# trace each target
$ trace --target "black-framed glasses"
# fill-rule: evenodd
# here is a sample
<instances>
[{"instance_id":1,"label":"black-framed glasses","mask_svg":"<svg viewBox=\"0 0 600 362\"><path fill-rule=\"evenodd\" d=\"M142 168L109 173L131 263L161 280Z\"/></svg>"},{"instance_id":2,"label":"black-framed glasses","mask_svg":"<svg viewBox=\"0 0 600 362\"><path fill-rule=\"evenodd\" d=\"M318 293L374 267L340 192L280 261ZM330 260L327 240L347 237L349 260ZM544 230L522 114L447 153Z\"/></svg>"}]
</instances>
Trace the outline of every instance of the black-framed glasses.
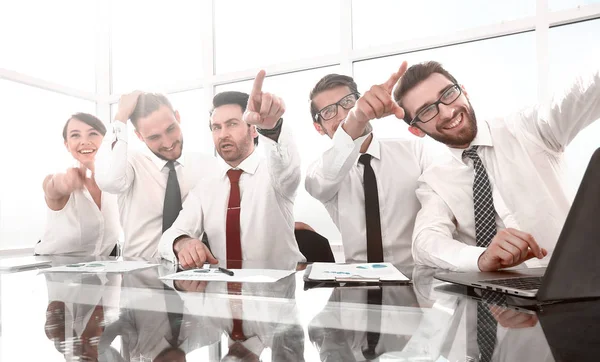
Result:
<instances>
[{"instance_id":1,"label":"black-framed glasses","mask_svg":"<svg viewBox=\"0 0 600 362\"><path fill-rule=\"evenodd\" d=\"M462 93L461 87L457 84L454 84L445 90L437 101L427 106L420 111L413 119L410 124L412 126L417 122L426 123L430 121L434 118L439 114L439 104L450 105L459 98Z\"/></svg>"},{"instance_id":2,"label":"black-framed glasses","mask_svg":"<svg viewBox=\"0 0 600 362\"><path fill-rule=\"evenodd\" d=\"M345 96L335 103L328 105L324 107L316 113L314 120L317 122L319 121L319 117L323 120L328 120L333 118L337 115L338 111L338 105L346 110L353 108L360 96L360 93L354 92Z\"/></svg>"}]
</instances>

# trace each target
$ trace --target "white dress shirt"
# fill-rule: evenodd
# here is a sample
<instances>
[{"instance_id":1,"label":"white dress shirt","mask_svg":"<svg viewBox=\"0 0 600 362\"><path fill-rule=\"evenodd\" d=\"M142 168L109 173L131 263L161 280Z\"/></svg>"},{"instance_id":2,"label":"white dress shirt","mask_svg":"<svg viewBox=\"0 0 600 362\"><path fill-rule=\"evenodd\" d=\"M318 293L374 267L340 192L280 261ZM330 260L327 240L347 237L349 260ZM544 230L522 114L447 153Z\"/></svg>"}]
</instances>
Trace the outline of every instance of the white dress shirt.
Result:
<instances>
[{"instance_id":1,"label":"white dress shirt","mask_svg":"<svg viewBox=\"0 0 600 362\"><path fill-rule=\"evenodd\" d=\"M166 166L167 161L158 157L145 147L142 151L132 152L128 149L126 124L116 120L112 125L112 133L106 135L97 155L96 162L96 182L103 191L118 194L118 200L121 222L125 237L122 255L129 257L142 257L149 258L155 255L162 232L162 223L164 199L169 170ZM197 154L185 154L174 163L183 202L191 189L204 175L214 172L216 163L213 157Z\"/></svg>"},{"instance_id":2,"label":"white dress shirt","mask_svg":"<svg viewBox=\"0 0 600 362\"><path fill-rule=\"evenodd\" d=\"M430 157L421 139L378 139L374 135L366 153L372 156L371 165L376 175L380 213L384 261L395 263L412 263L411 244L416 215L421 206L415 194L418 179L422 172L430 163ZM367 258L367 247L364 188L363 184L364 166L358 162L361 146L368 135L353 140L341 126L333 136L333 146L309 167L305 181L305 187L309 194L323 203L342 236L346 262L365 262Z\"/></svg>"},{"instance_id":3,"label":"white dress shirt","mask_svg":"<svg viewBox=\"0 0 600 362\"><path fill-rule=\"evenodd\" d=\"M256 151L246 158L237 168L243 170L239 182L241 201L240 221L242 260L271 260L276 268L279 263L287 266L291 260L296 262L306 260L298 248L294 235L294 223L293 206L297 188L300 182L300 158L292 136L284 122L278 143L260 135L260 142L265 143L266 158L262 158ZM216 174L202 179L191 192L173 226L163 234L159 247L160 256L173 262L177 261L173 248L174 239L182 235L200 238L203 232L207 233L213 255L219 260L226 260L226 213L231 185L226 172L232 168L220 159L220 171Z\"/></svg>"},{"instance_id":4,"label":"white dress shirt","mask_svg":"<svg viewBox=\"0 0 600 362\"><path fill-rule=\"evenodd\" d=\"M57 254L79 256L108 256L116 245L119 238L120 229L116 196L106 193L102 193L100 210L86 188L79 190L75 190L70 196L65 206L60 210L55 211L47 207L47 217L45 229L41 241L34 246L34 253L41 255L53 255Z\"/></svg>"},{"instance_id":5,"label":"white dress shirt","mask_svg":"<svg viewBox=\"0 0 600 362\"><path fill-rule=\"evenodd\" d=\"M565 166L563 162L563 151L578 132L600 117L600 76L597 71L591 78L578 78L569 91L554 100L547 113L537 108L529 109L505 118L478 122L478 134L470 145L479 145L477 152L485 166L492 188L498 228L511 227L532 234L540 246L552 253L570 207L571 198L565 191ZM416 263L453 270L468 271L478 271L478 259L485 248L476 247L473 194L474 167L472 161L462 159L462 150L451 149L452 156L444 163L430 168L421 176L417 195L423 207L417 217L413 238L413 256ZM528 265L536 265L536 260L532 259Z\"/></svg>"}]
</instances>

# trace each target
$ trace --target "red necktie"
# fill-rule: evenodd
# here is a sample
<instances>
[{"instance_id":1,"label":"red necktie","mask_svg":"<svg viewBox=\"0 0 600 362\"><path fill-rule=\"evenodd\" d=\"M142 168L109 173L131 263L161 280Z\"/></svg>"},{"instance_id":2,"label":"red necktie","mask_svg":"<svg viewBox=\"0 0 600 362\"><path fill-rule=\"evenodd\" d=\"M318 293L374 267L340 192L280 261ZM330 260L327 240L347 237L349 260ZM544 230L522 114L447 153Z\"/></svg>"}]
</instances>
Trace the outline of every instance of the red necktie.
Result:
<instances>
[{"instance_id":1,"label":"red necktie","mask_svg":"<svg viewBox=\"0 0 600 362\"><path fill-rule=\"evenodd\" d=\"M226 247L227 267L231 269L240 269L242 258L241 248L240 225L240 197L239 180L243 171L231 169L227 173L231 185L227 211L226 228ZM233 327L230 337L235 341L241 341L246 340L243 331L243 326L241 318L242 312L242 301L237 299L230 299L230 305L232 313ZM228 282L228 294L237 296L241 295L242 285L240 283Z\"/></svg>"},{"instance_id":2,"label":"red necktie","mask_svg":"<svg viewBox=\"0 0 600 362\"><path fill-rule=\"evenodd\" d=\"M226 219L226 258L228 262L227 266L230 268L230 261L242 261L240 229L240 197L239 180L243 171L231 169L226 172L231 184Z\"/></svg>"},{"instance_id":3,"label":"red necktie","mask_svg":"<svg viewBox=\"0 0 600 362\"><path fill-rule=\"evenodd\" d=\"M232 330L230 334L231 339L235 341L243 341L247 339L243 332L243 324L241 319L243 310L242 299L235 299L231 298L230 301L230 305L233 323ZM231 296L242 296L242 284L238 282L227 282L228 294Z\"/></svg>"}]
</instances>

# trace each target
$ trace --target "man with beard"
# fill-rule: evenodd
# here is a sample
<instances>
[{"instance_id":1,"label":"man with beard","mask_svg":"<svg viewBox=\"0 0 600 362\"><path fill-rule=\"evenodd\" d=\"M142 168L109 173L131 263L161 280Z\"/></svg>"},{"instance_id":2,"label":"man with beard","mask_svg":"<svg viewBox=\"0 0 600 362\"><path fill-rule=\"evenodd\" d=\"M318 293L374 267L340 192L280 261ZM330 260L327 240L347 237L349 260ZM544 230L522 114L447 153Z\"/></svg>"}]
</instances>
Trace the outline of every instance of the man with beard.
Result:
<instances>
[{"instance_id":1,"label":"man with beard","mask_svg":"<svg viewBox=\"0 0 600 362\"><path fill-rule=\"evenodd\" d=\"M398 264L409 264L413 262L411 252L411 237L417 212L421 208L415 193L418 178L431 161L421 140L394 139L380 139L371 132L370 120L394 114L400 120L404 115L401 108L397 106L392 97L393 87L406 68L405 64L399 71L391 76L385 83L373 86L362 96L358 93L357 86L352 78L344 75L330 74L322 78L310 92L311 112L314 128L322 135L327 135L334 144L308 168L305 184L308 193L323 203L342 236L346 262L390 262Z\"/></svg>"},{"instance_id":2,"label":"man with beard","mask_svg":"<svg viewBox=\"0 0 600 362\"><path fill-rule=\"evenodd\" d=\"M563 184L563 151L578 132L600 117L600 76L597 71L590 79L578 78L568 92L553 101L547 111L537 107L502 118L486 120L477 120L465 88L437 62L431 61L411 66L401 79L394 93L394 98L405 111L405 119L412 134L421 137L427 135L449 147L452 155L449 161L431 168L422 175L417 193L422 208L417 217L413 238L413 255L416 263L460 271L492 271L518 265L535 257L541 259L552 252L569 209L570 201ZM541 263L531 259L528 266Z\"/></svg>"},{"instance_id":3,"label":"man with beard","mask_svg":"<svg viewBox=\"0 0 600 362\"><path fill-rule=\"evenodd\" d=\"M176 218L189 191L201 177L210 172L215 161L211 157L192 154L182 156L183 140L179 114L164 95L135 91L121 97L111 132L105 138L98 152L96 164L96 181L101 190L118 195L121 222L124 232L123 256L151 258L155 255L162 232L169 228ZM138 153L128 148L127 123L128 118L135 129L135 134L147 147Z\"/></svg>"},{"instance_id":4,"label":"man with beard","mask_svg":"<svg viewBox=\"0 0 600 362\"><path fill-rule=\"evenodd\" d=\"M265 74L262 70L255 79L251 95L239 92L224 92L214 96L210 124L214 143L219 156L220 170L199 182L183 205L183 209L172 227L163 234L159 247L160 256L173 262L179 261L183 268L201 267L205 261L212 263L228 260L228 267L238 267L230 261L253 260L263 260L284 263L304 261L294 237L293 205L300 178L300 158L288 125L281 118L286 109L282 99L272 94L261 92ZM254 138L258 136L265 145L266 157L262 159L255 149ZM210 236L210 251L199 239L204 231Z\"/></svg>"}]
</instances>

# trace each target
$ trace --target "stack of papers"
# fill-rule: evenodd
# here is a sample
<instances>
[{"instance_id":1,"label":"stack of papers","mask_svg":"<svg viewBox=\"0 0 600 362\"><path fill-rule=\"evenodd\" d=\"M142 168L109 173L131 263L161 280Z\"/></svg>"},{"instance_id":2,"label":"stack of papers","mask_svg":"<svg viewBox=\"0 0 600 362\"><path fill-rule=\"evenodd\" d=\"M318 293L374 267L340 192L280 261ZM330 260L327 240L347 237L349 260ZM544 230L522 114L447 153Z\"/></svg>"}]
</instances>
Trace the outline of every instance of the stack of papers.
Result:
<instances>
[{"instance_id":1,"label":"stack of papers","mask_svg":"<svg viewBox=\"0 0 600 362\"><path fill-rule=\"evenodd\" d=\"M166 280L185 280L208 281L246 282L250 282L271 283L288 276L296 271L285 270L263 269L229 269L235 274L232 276L228 275L215 268L206 268L204 269L196 269L188 270L164 276L159 279Z\"/></svg>"},{"instance_id":2,"label":"stack of papers","mask_svg":"<svg viewBox=\"0 0 600 362\"><path fill-rule=\"evenodd\" d=\"M308 279L316 281L332 281L345 282L349 281L366 282L393 281L409 281L409 279L395 267L390 263L370 263L348 264L322 263L313 263L311 269Z\"/></svg>"},{"instance_id":3,"label":"stack of papers","mask_svg":"<svg viewBox=\"0 0 600 362\"><path fill-rule=\"evenodd\" d=\"M45 273L60 272L83 273L118 273L129 272L135 270L157 266L160 264L153 264L143 261L119 261L112 260L108 261L97 261L76 263L45 269L41 271Z\"/></svg>"}]
</instances>

